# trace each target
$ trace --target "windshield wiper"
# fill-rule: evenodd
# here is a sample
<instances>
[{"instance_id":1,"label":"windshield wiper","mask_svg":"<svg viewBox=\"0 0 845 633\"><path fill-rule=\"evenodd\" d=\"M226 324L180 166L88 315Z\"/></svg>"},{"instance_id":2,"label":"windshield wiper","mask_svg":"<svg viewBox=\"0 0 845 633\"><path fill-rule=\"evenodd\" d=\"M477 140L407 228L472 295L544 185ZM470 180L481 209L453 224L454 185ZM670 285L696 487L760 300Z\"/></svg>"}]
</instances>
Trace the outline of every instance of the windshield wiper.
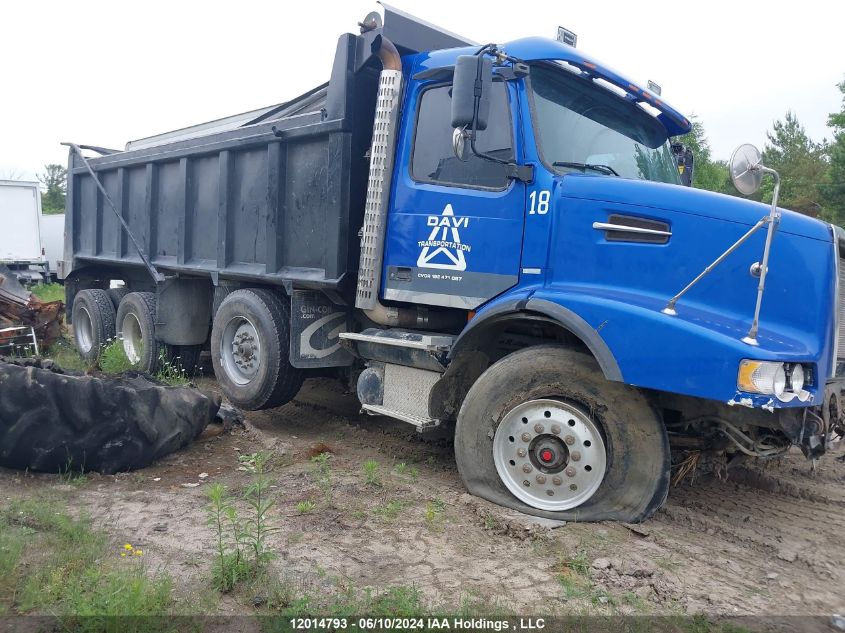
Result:
<instances>
[{"instance_id":1,"label":"windshield wiper","mask_svg":"<svg viewBox=\"0 0 845 633\"><path fill-rule=\"evenodd\" d=\"M608 175L612 175L619 176L618 172L610 166L601 164L591 164L576 162L555 161L551 164L556 167L564 167L580 169L583 171L591 170Z\"/></svg>"}]
</instances>

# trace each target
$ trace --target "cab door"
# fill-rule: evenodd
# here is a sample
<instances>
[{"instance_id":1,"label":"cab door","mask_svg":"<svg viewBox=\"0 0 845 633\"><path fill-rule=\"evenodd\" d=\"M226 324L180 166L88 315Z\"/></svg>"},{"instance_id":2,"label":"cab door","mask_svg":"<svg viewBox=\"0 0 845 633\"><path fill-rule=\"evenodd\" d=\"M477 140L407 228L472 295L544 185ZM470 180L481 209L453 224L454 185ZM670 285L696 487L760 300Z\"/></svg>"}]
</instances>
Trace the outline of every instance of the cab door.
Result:
<instances>
[{"instance_id":1,"label":"cab door","mask_svg":"<svg viewBox=\"0 0 845 633\"><path fill-rule=\"evenodd\" d=\"M508 179L505 166L473 155L467 146L464 160L458 159L453 152L451 118L451 84L412 85L405 111L397 155L386 240L383 299L467 309L473 309L518 283L524 218L525 188L523 183ZM506 82L497 79L492 86L490 115L487 129L478 133L476 146L479 151L506 160L515 160L518 148L515 121L517 90Z\"/></svg>"}]
</instances>

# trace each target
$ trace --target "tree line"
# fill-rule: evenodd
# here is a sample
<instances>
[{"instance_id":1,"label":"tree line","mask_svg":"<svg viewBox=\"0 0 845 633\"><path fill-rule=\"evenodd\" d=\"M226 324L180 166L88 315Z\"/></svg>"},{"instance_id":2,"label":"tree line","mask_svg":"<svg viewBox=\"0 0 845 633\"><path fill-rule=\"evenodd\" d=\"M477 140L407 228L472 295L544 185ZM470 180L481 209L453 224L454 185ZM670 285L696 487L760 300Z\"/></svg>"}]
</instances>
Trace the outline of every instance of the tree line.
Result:
<instances>
[{"instance_id":1,"label":"tree line","mask_svg":"<svg viewBox=\"0 0 845 633\"><path fill-rule=\"evenodd\" d=\"M784 119L776 121L767 133L767 139L762 152L764 164L778 172L781 179L779 206L845 227L845 80L836 87L843 93L843 103L840 112L829 114L828 123L833 135L831 140L813 141L793 111L787 111ZM739 195L730 181L727 161L713 159L710 146L702 122L693 116L692 132L675 139L693 150L695 161L693 187L733 195ZM772 179L766 178L760 191L751 198L764 202L771 202L773 191Z\"/></svg>"}]
</instances>

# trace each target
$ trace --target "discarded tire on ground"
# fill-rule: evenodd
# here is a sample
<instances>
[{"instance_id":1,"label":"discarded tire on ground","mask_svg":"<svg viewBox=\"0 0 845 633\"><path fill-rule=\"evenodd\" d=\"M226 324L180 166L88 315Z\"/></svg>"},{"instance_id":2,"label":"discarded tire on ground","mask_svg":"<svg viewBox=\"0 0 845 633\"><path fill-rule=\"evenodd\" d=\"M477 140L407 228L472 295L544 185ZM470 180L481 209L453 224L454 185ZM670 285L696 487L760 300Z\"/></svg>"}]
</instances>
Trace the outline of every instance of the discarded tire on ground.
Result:
<instances>
[{"instance_id":1,"label":"discarded tire on ground","mask_svg":"<svg viewBox=\"0 0 845 633\"><path fill-rule=\"evenodd\" d=\"M215 417L220 407L220 397L191 388L162 386L139 374L128 374L115 378L70 374L39 360L28 359L14 362L0 362L0 466L54 473L82 469L109 474L147 466L162 457L189 444Z\"/></svg>"}]
</instances>

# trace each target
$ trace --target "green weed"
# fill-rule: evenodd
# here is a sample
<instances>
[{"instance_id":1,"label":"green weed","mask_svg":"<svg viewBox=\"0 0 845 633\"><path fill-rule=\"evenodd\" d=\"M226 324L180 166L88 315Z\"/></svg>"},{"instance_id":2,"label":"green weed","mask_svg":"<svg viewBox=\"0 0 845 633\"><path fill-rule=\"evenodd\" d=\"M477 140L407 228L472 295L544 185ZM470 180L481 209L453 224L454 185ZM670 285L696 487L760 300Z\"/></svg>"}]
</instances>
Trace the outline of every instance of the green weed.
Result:
<instances>
[{"instance_id":1,"label":"green weed","mask_svg":"<svg viewBox=\"0 0 845 633\"><path fill-rule=\"evenodd\" d=\"M439 498L427 503L424 514L426 522L430 529L440 529L444 520L445 502Z\"/></svg>"},{"instance_id":2,"label":"green weed","mask_svg":"<svg viewBox=\"0 0 845 633\"><path fill-rule=\"evenodd\" d=\"M331 466L329 462L330 457L330 453L324 452L311 458L312 469L311 472L312 478L321 491L327 503L331 503L332 491L332 479Z\"/></svg>"},{"instance_id":3,"label":"green weed","mask_svg":"<svg viewBox=\"0 0 845 633\"><path fill-rule=\"evenodd\" d=\"M404 511L406 504L398 500L392 500L374 508L373 513L379 516L386 521L393 521Z\"/></svg>"},{"instance_id":4,"label":"green weed","mask_svg":"<svg viewBox=\"0 0 845 633\"><path fill-rule=\"evenodd\" d=\"M263 452L239 457L242 463L250 464L252 480L245 490L240 501L248 508L245 519L239 515L234 499L228 495L225 486L220 483L211 484L206 492L210 503L206 509L208 523L215 535L215 559L212 566L212 581L215 588L222 592L227 592L246 579L255 578L276 555L267 547L266 540L269 535L279 529L270 523L268 514L275 502L269 497L269 480L266 475L268 455Z\"/></svg>"},{"instance_id":5,"label":"green weed","mask_svg":"<svg viewBox=\"0 0 845 633\"><path fill-rule=\"evenodd\" d=\"M407 476L411 478L414 482L418 477L419 473L417 467L409 466L406 462L401 462L394 467L395 472L400 475Z\"/></svg>"},{"instance_id":6,"label":"green weed","mask_svg":"<svg viewBox=\"0 0 845 633\"><path fill-rule=\"evenodd\" d=\"M51 359L62 368L66 370L84 372L91 369L90 364L81 357L71 341L65 338L60 338L48 348L42 352L42 356Z\"/></svg>"},{"instance_id":7,"label":"green weed","mask_svg":"<svg viewBox=\"0 0 845 633\"><path fill-rule=\"evenodd\" d=\"M51 283L47 284L40 284L35 286L30 289L32 293L42 301L46 302L61 301L65 301L65 289L63 285L56 283Z\"/></svg>"},{"instance_id":8,"label":"green weed","mask_svg":"<svg viewBox=\"0 0 845 633\"><path fill-rule=\"evenodd\" d=\"M363 470L365 482L367 485L376 486L381 486L379 474L380 465L375 459L369 459L363 463Z\"/></svg>"},{"instance_id":9,"label":"green weed","mask_svg":"<svg viewBox=\"0 0 845 633\"><path fill-rule=\"evenodd\" d=\"M118 374L135 369L135 368L126 355L123 346L123 342L116 338L106 344L99 355L98 364L102 372L109 374Z\"/></svg>"},{"instance_id":10,"label":"green weed","mask_svg":"<svg viewBox=\"0 0 845 633\"><path fill-rule=\"evenodd\" d=\"M188 373L182 366L180 358L168 359L164 351L160 351L159 368L155 376L156 380L171 386L179 386L189 383Z\"/></svg>"},{"instance_id":11,"label":"green weed","mask_svg":"<svg viewBox=\"0 0 845 633\"><path fill-rule=\"evenodd\" d=\"M309 513L315 509L316 505L313 501L309 500L299 501L296 505L296 510L301 514L305 514Z\"/></svg>"}]
</instances>

